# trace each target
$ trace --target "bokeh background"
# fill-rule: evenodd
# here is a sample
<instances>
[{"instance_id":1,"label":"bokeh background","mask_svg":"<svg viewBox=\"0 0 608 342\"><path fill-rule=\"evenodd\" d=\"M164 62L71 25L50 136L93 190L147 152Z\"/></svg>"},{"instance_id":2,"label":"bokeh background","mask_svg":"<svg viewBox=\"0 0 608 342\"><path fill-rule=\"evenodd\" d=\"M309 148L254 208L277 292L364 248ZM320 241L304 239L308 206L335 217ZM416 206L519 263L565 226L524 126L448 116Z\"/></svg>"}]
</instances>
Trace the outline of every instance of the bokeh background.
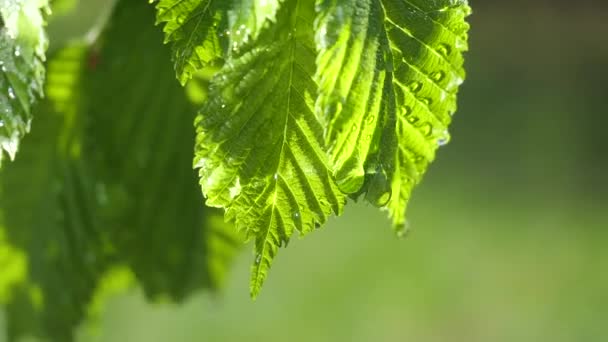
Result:
<instances>
[{"instance_id":1,"label":"bokeh background","mask_svg":"<svg viewBox=\"0 0 608 342\"><path fill-rule=\"evenodd\" d=\"M261 295L255 302L248 298L249 265L252 259L250 248L244 248L227 280L225 289L217 294L199 293L182 305L147 303L138 289L110 298L98 322L82 324L79 341L287 341L480 341L608 341L608 181L608 5L602 1L498 1L470 1L475 13L471 16L470 51L467 56L468 78L461 90L460 105L452 127L452 142L441 150L421 186L416 189L409 208L410 234L403 241L394 237L384 213L364 204L350 206L342 218L332 220L326 227L301 241L297 240L279 254ZM51 38L58 44L88 30L108 0L81 1L77 15L61 18L61 25L50 25Z\"/></svg>"}]
</instances>

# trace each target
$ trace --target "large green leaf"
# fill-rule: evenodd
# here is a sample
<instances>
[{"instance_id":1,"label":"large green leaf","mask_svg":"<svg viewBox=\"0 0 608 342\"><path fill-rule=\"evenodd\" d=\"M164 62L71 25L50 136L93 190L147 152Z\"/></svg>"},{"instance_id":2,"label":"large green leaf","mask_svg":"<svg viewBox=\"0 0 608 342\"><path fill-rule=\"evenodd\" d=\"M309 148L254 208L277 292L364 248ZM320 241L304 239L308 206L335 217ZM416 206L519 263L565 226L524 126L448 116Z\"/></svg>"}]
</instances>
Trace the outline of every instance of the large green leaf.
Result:
<instances>
[{"instance_id":1,"label":"large green leaf","mask_svg":"<svg viewBox=\"0 0 608 342\"><path fill-rule=\"evenodd\" d=\"M43 94L45 52L47 47L47 41L44 30L44 15L48 10L48 0L2 0L0 4L0 165L6 151L10 159L14 159L20 140L30 129L33 106Z\"/></svg>"},{"instance_id":2,"label":"large green leaf","mask_svg":"<svg viewBox=\"0 0 608 342\"><path fill-rule=\"evenodd\" d=\"M175 80L173 71L168 63L170 56L170 48L162 45L162 32L154 26L154 9L143 1L120 1L117 6L108 29L103 35L92 57L97 62L85 72L84 83L85 94L83 111L87 113L89 124L83 150L93 160L97 170L98 186L103 195L101 209L113 230L112 238L122 256L131 266L148 295L169 295L180 300L199 287L217 288L222 279L224 267L210 267L228 263L236 249L241 245L231 226L223 223L221 211L206 207L191 165L196 132L191 128L197 108L187 100L185 92Z\"/></svg>"},{"instance_id":3,"label":"large green leaf","mask_svg":"<svg viewBox=\"0 0 608 342\"><path fill-rule=\"evenodd\" d=\"M107 261L101 249L100 230L94 209L95 201L90 172L72 147L78 139L78 131L73 123L76 118L73 106L65 104L66 111L62 114L52 111L48 102L45 106L38 106L39 115L33 126L33 133L24 138L19 159L3 168L1 176L0 197L7 244L27 256L27 280L18 283L8 298L9 333L12 340L23 334L45 336L60 341L72 340L72 327L79 322L94 291L97 280L104 268ZM72 93L77 83L84 49L79 46L62 51L50 64L49 93L63 94ZM6 276L2 269L0 277Z\"/></svg>"},{"instance_id":4,"label":"large green leaf","mask_svg":"<svg viewBox=\"0 0 608 342\"><path fill-rule=\"evenodd\" d=\"M258 38L242 46L226 63L211 82L209 99L200 112L196 124L198 134L196 147L195 166L200 169L201 185L209 205L226 209L226 218L236 222L237 229L245 231L248 237L255 239L255 261L252 268L251 295L256 297L279 247L288 243L295 229L304 235L326 221L330 213L341 213L344 200L331 175L322 141L322 128L313 111L316 88L313 80L315 55L312 27L314 16L314 5L311 1L289 0L284 2L274 24L262 30Z\"/></svg>"},{"instance_id":5,"label":"large green leaf","mask_svg":"<svg viewBox=\"0 0 608 342\"><path fill-rule=\"evenodd\" d=\"M398 232L403 234L405 223L405 209L413 187L420 181L429 164L435 157L435 150L448 142L450 137L447 128L456 109L456 93L464 78L462 51L466 51L468 24L464 21L470 10L465 0L440 0L436 1L416 0L317 0L318 17L315 23L318 67L316 78L320 91L316 106L317 115L327 124L326 139L337 182L342 190L355 196L364 193L368 201L379 206L386 206Z\"/></svg>"},{"instance_id":6,"label":"large green leaf","mask_svg":"<svg viewBox=\"0 0 608 342\"><path fill-rule=\"evenodd\" d=\"M168 62L171 52L162 43L162 32L154 26L154 9L143 1L121 1L116 8L109 27L92 47L78 44L62 50L50 60L47 91L49 101L38 107L41 116L34 123L34 131L24 139L20 158L3 169L0 179L0 260L10 262L11 268L0 269L0 301L7 303L8 321L11 340L24 335L35 335L62 342L73 340L73 328L84 318L98 311L108 293L130 285L136 278L149 296L180 300L200 288L216 289L221 285L226 269L241 241L230 225L223 222L221 212L204 206L196 175L192 168L192 156L195 137L192 127L195 110L174 78L174 73ZM142 28L137 31L128 31L132 24Z\"/></svg>"}]
</instances>

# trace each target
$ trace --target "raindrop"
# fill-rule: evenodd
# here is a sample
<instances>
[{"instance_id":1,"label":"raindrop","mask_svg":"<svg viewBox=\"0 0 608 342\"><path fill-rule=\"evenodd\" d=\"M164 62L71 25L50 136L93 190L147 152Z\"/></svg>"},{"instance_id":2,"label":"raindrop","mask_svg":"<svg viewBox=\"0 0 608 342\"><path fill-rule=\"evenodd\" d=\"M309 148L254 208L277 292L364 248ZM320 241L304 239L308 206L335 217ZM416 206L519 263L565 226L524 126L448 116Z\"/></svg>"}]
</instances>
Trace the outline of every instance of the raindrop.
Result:
<instances>
[{"instance_id":1,"label":"raindrop","mask_svg":"<svg viewBox=\"0 0 608 342\"><path fill-rule=\"evenodd\" d=\"M275 181L278 180L278 173L275 173L273 176L273 178Z\"/></svg>"},{"instance_id":2,"label":"raindrop","mask_svg":"<svg viewBox=\"0 0 608 342\"><path fill-rule=\"evenodd\" d=\"M446 75L444 71L438 71L431 74L431 78L437 82L438 82L442 81L445 77L445 75Z\"/></svg>"},{"instance_id":3,"label":"raindrop","mask_svg":"<svg viewBox=\"0 0 608 342\"><path fill-rule=\"evenodd\" d=\"M298 212L294 212L293 217L295 218L293 219L299 220L300 218L300 213Z\"/></svg>"},{"instance_id":4,"label":"raindrop","mask_svg":"<svg viewBox=\"0 0 608 342\"><path fill-rule=\"evenodd\" d=\"M3 127L4 127L4 121L2 120L0 120L0 128Z\"/></svg>"},{"instance_id":5,"label":"raindrop","mask_svg":"<svg viewBox=\"0 0 608 342\"><path fill-rule=\"evenodd\" d=\"M395 226L395 232L398 238L403 238L408 234L410 230L410 226L408 221L407 220L402 224L398 224L400 225Z\"/></svg>"},{"instance_id":6,"label":"raindrop","mask_svg":"<svg viewBox=\"0 0 608 342\"><path fill-rule=\"evenodd\" d=\"M371 125L373 124L375 120L375 116L373 115L369 115L366 119L366 123L367 125Z\"/></svg>"},{"instance_id":7,"label":"raindrop","mask_svg":"<svg viewBox=\"0 0 608 342\"><path fill-rule=\"evenodd\" d=\"M341 191L345 193L354 193L360 190L364 184L365 178L365 174L363 169L359 167L344 167L339 170L335 173L336 182Z\"/></svg>"},{"instance_id":8,"label":"raindrop","mask_svg":"<svg viewBox=\"0 0 608 342\"><path fill-rule=\"evenodd\" d=\"M9 98L14 99L15 99L16 96L15 95L13 88L9 87L8 90L8 94Z\"/></svg>"},{"instance_id":9,"label":"raindrop","mask_svg":"<svg viewBox=\"0 0 608 342\"><path fill-rule=\"evenodd\" d=\"M413 115L409 115L407 116L407 120L410 124L414 124L419 121L419 118L417 116Z\"/></svg>"},{"instance_id":10,"label":"raindrop","mask_svg":"<svg viewBox=\"0 0 608 342\"><path fill-rule=\"evenodd\" d=\"M381 167L374 175L370 182L369 187L366 194L366 199L372 204L378 207L382 207L386 205L390 201L392 194L391 185L388 179L384 170Z\"/></svg>"},{"instance_id":11,"label":"raindrop","mask_svg":"<svg viewBox=\"0 0 608 342\"><path fill-rule=\"evenodd\" d=\"M20 47L18 46L15 48L14 55L17 57L21 56L21 54Z\"/></svg>"},{"instance_id":12,"label":"raindrop","mask_svg":"<svg viewBox=\"0 0 608 342\"><path fill-rule=\"evenodd\" d=\"M437 143L439 147L445 146L449 142L451 138L449 132L446 130L445 129L442 133L442 135L437 139Z\"/></svg>"},{"instance_id":13,"label":"raindrop","mask_svg":"<svg viewBox=\"0 0 608 342\"><path fill-rule=\"evenodd\" d=\"M426 122L420 126L420 129L425 136L430 137L432 134L432 130L433 132L432 126L430 123Z\"/></svg>"},{"instance_id":14,"label":"raindrop","mask_svg":"<svg viewBox=\"0 0 608 342\"><path fill-rule=\"evenodd\" d=\"M411 82L407 87L410 92L415 93L416 93L420 91L422 87L422 83L417 81L413 81L415 82Z\"/></svg>"},{"instance_id":15,"label":"raindrop","mask_svg":"<svg viewBox=\"0 0 608 342\"><path fill-rule=\"evenodd\" d=\"M446 57L447 57L450 55L451 51L451 49L449 45L444 43L441 43L437 48L437 50L439 53L440 54Z\"/></svg>"},{"instance_id":16,"label":"raindrop","mask_svg":"<svg viewBox=\"0 0 608 342\"><path fill-rule=\"evenodd\" d=\"M255 261L255 263L256 265L260 264L262 258L261 254L256 254Z\"/></svg>"}]
</instances>

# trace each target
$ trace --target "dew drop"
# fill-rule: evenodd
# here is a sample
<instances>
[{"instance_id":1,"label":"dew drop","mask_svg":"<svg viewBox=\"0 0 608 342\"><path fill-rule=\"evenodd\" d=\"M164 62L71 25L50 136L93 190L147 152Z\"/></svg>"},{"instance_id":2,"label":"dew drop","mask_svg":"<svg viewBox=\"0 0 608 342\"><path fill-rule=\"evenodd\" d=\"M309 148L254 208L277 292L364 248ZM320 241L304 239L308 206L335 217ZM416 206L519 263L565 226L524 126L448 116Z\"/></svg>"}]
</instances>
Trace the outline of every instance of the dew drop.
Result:
<instances>
[{"instance_id":1,"label":"dew drop","mask_svg":"<svg viewBox=\"0 0 608 342\"><path fill-rule=\"evenodd\" d=\"M19 46L18 45L15 49L14 54L16 57L20 57L21 55L21 51Z\"/></svg>"},{"instance_id":2,"label":"dew drop","mask_svg":"<svg viewBox=\"0 0 608 342\"><path fill-rule=\"evenodd\" d=\"M374 115L371 115L367 116L366 120L366 124L369 125L373 125L373 124L375 120L375 116Z\"/></svg>"},{"instance_id":3,"label":"dew drop","mask_svg":"<svg viewBox=\"0 0 608 342\"><path fill-rule=\"evenodd\" d=\"M395 232L397 237L401 239L405 237L409 233L410 229L410 226L408 221L407 220L402 224L398 224L400 225L395 226Z\"/></svg>"},{"instance_id":4,"label":"dew drop","mask_svg":"<svg viewBox=\"0 0 608 342\"><path fill-rule=\"evenodd\" d=\"M4 121L0 119L0 128L3 127L4 127Z\"/></svg>"},{"instance_id":5,"label":"dew drop","mask_svg":"<svg viewBox=\"0 0 608 342\"><path fill-rule=\"evenodd\" d=\"M439 147L446 146L444 145L448 144L451 138L449 132L446 130L445 129L442 133L442 135L437 139L437 143Z\"/></svg>"},{"instance_id":6,"label":"dew drop","mask_svg":"<svg viewBox=\"0 0 608 342\"><path fill-rule=\"evenodd\" d=\"M422 83L417 81L413 81L415 82L411 82L407 87L410 92L415 93L416 93L420 91L422 87Z\"/></svg>"},{"instance_id":7,"label":"dew drop","mask_svg":"<svg viewBox=\"0 0 608 342\"><path fill-rule=\"evenodd\" d=\"M430 137L432 134L433 129L431 124L427 122L423 124L420 127L421 132L427 137Z\"/></svg>"},{"instance_id":8,"label":"dew drop","mask_svg":"<svg viewBox=\"0 0 608 342\"><path fill-rule=\"evenodd\" d=\"M351 129L351 132L356 133L358 131L358 127L357 125L353 125Z\"/></svg>"},{"instance_id":9,"label":"dew drop","mask_svg":"<svg viewBox=\"0 0 608 342\"><path fill-rule=\"evenodd\" d=\"M278 173L276 173L273 175L273 178L276 182L278 179Z\"/></svg>"},{"instance_id":10,"label":"dew drop","mask_svg":"<svg viewBox=\"0 0 608 342\"><path fill-rule=\"evenodd\" d=\"M375 206L379 207L383 207L390 201L392 194L391 185L388 179L384 170L381 167L374 175L371 180L369 187L366 194L366 200Z\"/></svg>"},{"instance_id":11,"label":"dew drop","mask_svg":"<svg viewBox=\"0 0 608 342\"><path fill-rule=\"evenodd\" d=\"M444 43L441 43L437 48L437 50L439 53L440 54L446 57L447 57L450 55L451 51L451 49L449 45Z\"/></svg>"},{"instance_id":12,"label":"dew drop","mask_svg":"<svg viewBox=\"0 0 608 342\"><path fill-rule=\"evenodd\" d=\"M431 78L437 82L438 82L442 81L445 77L445 75L446 75L444 71L438 71L431 74Z\"/></svg>"},{"instance_id":13,"label":"dew drop","mask_svg":"<svg viewBox=\"0 0 608 342\"><path fill-rule=\"evenodd\" d=\"M409 115L407 116L407 120L410 124L414 124L418 122L419 120L419 118L417 116L413 115Z\"/></svg>"},{"instance_id":14,"label":"dew drop","mask_svg":"<svg viewBox=\"0 0 608 342\"><path fill-rule=\"evenodd\" d=\"M294 212L293 217L295 218L293 219L299 220L300 218L300 213L298 212Z\"/></svg>"},{"instance_id":15,"label":"dew drop","mask_svg":"<svg viewBox=\"0 0 608 342\"><path fill-rule=\"evenodd\" d=\"M12 87L9 87L8 90L8 95L10 99L15 99L16 97L14 91Z\"/></svg>"},{"instance_id":16,"label":"dew drop","mask_svg":"<svg viewBox=\"0 0 608 342\"><path fill-rule=\"evenodd\" d=\"M256 265L259 265L261 261L262 257L261 254L256 254L255 261L254 261Z\"/></svg>"},{"instance_id":17,"label":"dew drop","mask_svg":"<svg viewBox=\"0 0 608 342\"><path fill-rule=\"evenodd\" d=\"M336 175L336 182L338 186L341 191L348 194L355 193L361 189L364 184L365 179L364 170L357 168L349 169L351 168L342 168ZM348 171L350 172L343 172Z\"/></svg>"}]
</instances>

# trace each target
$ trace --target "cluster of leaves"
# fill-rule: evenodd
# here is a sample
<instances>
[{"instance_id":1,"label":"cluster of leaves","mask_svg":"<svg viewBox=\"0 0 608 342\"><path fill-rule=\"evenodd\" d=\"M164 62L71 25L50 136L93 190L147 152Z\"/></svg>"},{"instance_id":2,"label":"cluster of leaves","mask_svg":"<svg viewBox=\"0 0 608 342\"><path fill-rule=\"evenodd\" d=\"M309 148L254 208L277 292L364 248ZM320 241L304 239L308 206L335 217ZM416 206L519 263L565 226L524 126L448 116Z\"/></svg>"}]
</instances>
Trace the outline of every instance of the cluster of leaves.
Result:
<instances>
[{"instance_id":1,"label":"cluster of leaves","mask_svg":"<svg viewBox=\"0 0 608 342\"><path fill-rule=\"evenodd\" d=\"M363 199L387 211L399 236L405 233L405 210L414 185L418 184L439 147L449 142L448 126L456 109L456 93L464 78L462 53L466 50L469 8L465 0L160 0L152 5L140 0L119 0L103 33L92 42L75 42L53 54L47 63L46 98L42 100L46 40L43 30L48 1L7 0L0 3L0 162L5 150L12 160L22 137L29 131L32 111L36 113L32 133L23 138L17 159L0 169L0 301L7 303L11 338L31 333L61 341L72 340L72 329L85 315L94 313L104 294L138 281L150 297L167 296L180 300L197 288L217 288L242 236L254 242L255 254L250 288L253 297L257 296L280 247L286 245L295 232L304 235L323 225L330 215L340 215L348 199Z\"/></svg>"},{"instance_id":2,"label":"cluster of leaves","mask_svg":"<svg viewBox=\"0 0 608 342\"><path fill-rule=\"evenodd\" d=\"M226 218L255 242L256 256L252 271L251 294L256 297L279 247L288 243L293 233L306 234L325 222L330 214L341 214L347 197L362 198L379 207L386 208L398 234L405 233L405 209L413 187L420 181L437 148L450 140L447 128L456 109L456 92L464 77L462 52L466 50L468 24L464 21L470 10L464 0L351 0L189 1L162 0L157 4L158 20L164 23L165 39L172 44L177 77L183 82L196 70L207 65L222 64L209 85L209 97L196 119L197 138L195 159L207 205L226 209Z\"/></svg>"}]
</instances>

